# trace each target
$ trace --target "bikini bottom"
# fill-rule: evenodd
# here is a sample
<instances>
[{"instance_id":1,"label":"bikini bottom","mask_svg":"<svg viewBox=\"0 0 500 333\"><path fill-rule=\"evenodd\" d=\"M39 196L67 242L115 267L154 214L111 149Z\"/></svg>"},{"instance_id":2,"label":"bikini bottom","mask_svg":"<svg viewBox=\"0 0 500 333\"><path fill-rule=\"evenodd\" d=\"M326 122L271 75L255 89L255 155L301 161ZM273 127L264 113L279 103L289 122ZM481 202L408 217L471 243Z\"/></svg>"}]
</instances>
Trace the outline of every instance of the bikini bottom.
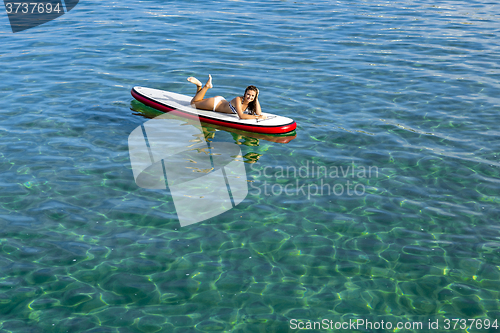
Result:
<instances>
[{"instance_id":1,"label":"bikini bottom","mask_svg":"<svg viewBox=\"0 0 500 333\"><path fill-rule=\"evenodd\" d=\"M223 100L225 100L225 98L221 96L218 96L214 97L214 103L213 110L215 113L217 105Z\"/></svg>"}]
</instances>

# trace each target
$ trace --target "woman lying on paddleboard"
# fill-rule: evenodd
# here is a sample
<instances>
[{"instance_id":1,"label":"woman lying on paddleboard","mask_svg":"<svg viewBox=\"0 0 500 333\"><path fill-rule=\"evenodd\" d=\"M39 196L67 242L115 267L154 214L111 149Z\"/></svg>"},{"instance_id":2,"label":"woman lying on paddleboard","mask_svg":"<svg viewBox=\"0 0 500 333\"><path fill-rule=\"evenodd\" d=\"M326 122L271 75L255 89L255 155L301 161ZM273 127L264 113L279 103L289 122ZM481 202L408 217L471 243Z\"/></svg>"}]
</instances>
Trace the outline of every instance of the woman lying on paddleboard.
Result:
<instances>
[{"instance_id":1,"label":"woman lying on paddleboard","mask_svg":"<svg viewBox=\"0 0 500 333\"><path fill-rule=\"evenodd\" d=\"M189 77L187 80L197 86L197 91L190 104L197 109L221 112L224 113L237 114L240 119L267 119L267 116L261 114L261 108L258 99L258 89L254 86L248 86L246 89L243 97L238 96L230 101L225 100L222 96L218 96L204 99L205 94L209 89L213 87L211 74L207 82L203 88L200 81L193 77Z\"/></svg>"}]
</instances>

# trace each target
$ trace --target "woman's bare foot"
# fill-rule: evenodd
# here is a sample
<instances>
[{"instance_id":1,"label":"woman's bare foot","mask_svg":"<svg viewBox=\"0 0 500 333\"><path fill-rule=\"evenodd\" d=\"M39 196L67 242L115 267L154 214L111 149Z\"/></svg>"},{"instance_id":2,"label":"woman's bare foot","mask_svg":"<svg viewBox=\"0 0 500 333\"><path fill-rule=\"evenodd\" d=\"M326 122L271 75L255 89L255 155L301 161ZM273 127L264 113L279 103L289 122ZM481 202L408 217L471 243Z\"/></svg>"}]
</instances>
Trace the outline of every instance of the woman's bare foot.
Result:
<instances>
[{"instance_id":1,"label":"woman's bare foot","mask_svg":"<svg viewBox=\"0 0 500 333\"><path fill-rule=\"evenodd\" d=\"M202 87L202 83L197 79L194 77L188 77L187 80L188 81L196 85L196 86L201 88Z\"/></svg>"},{"instance_id":2,"label":"woman's bare foot","mask_svg":"<svg viewBox=\"0 0 500 333\"><path fill-rule=\"evenodd\" d=\"M205 86L209 89L213 87L212 80L212 78L210 74L209 73L209 78Z\"/></svg>"}]
</instances>

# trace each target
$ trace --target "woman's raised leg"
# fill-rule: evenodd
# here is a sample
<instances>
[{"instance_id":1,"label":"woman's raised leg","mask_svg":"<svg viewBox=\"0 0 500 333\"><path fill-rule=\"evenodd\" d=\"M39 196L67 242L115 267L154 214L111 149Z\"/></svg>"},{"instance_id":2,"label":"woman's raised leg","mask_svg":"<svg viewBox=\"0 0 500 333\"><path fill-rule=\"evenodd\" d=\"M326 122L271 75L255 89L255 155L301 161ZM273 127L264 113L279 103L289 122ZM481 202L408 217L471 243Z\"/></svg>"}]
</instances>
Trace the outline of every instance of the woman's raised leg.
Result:
<instances>
[{"instance_id":1,"label":"woman's raised leg","mask_svg":"<svg viewBox=\"0 0 500 333\"><path fill-rule=\"evenodd\" d=\"M203 88L201 87L201 83L200 81L193 77L189 77L187 80L192 83L194 83L197 87L197 91L195 95L191 101L191 104L202 101L203 100L205 95L208 90L209 89L213 87L212 82L212 78L210 74L207 82Z\"/></svg>"},{"instance_id":2,"label":"woman's raised leg","mask_svg":"<svg viewBox=\"0 0 500 333\"><path fill-rule=\"evenodd\" d=\"M188 77L187 80L188 81L196 85L197 87L197 91L198 93L201 89L202 88L202 84L197 78L193 77Z\"/></svg>"}]
</instances>

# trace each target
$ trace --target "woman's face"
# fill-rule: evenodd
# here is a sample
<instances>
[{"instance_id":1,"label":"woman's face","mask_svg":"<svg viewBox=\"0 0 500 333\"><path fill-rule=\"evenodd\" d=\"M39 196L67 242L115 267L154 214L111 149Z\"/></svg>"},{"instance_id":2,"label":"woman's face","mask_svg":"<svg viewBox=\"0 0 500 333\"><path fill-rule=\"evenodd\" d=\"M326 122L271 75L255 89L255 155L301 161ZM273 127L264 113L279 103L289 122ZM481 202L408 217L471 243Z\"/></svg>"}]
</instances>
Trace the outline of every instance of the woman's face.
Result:
<instances>
[{"instance_id":1,"label":"woman's face","mask_svg":"<svg viewBox=\"0 0 500 333\"><path fill-rule=\"evenodd\" d=\"M255 99L256 95L256 92L252 90L247 90L244 96L244 100L246 103L250 103L251 102Z\"/></svg>"}]
</instances>

